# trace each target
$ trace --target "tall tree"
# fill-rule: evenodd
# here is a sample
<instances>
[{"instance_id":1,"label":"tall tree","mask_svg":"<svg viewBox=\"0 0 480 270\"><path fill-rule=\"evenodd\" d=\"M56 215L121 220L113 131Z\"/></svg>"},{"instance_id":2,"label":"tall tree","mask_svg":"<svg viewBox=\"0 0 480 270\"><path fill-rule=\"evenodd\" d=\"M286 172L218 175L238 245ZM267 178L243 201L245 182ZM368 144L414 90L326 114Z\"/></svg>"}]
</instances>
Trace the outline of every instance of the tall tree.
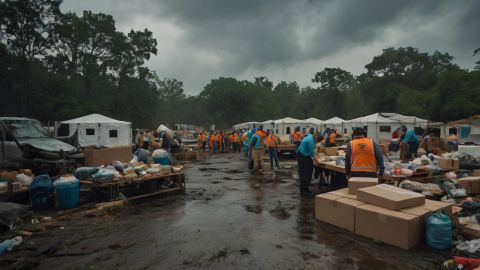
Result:
<instances>
[{"instance_id":1,"label":"tall tree","mask_svg":"<svg viewBox=\"0 0 480 270\"><path fill-rule=\"evenodd\" d=\"M317 72L311 82L320 83L320 89L324 91L329 102L331 102L331 108L335 116L343 116L344 111L343 104L343 100L346 91L352 88L355 84L355 79L353 75L349 72L339 68L326 68L320 72Z\"/></svg>"}]
</instances>

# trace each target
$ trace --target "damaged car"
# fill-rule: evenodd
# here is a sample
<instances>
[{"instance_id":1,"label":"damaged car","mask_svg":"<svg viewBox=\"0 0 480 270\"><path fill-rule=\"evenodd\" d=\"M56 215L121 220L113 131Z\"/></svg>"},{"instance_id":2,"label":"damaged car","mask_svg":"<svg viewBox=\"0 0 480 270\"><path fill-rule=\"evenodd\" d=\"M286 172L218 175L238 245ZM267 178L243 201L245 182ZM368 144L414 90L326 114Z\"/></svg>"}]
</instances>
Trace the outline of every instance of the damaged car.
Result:
<instances>
[{"instance_id":1,"label":"damaged car","mask_svg":"<svg viewBox=\"0 0 480 270\"><path fill-rule=\"evenodd\" d=\"M0 165L3 167L27 167L39 172L49 172L53 169L64 168L71 168L81 163L84 157L83 154L79 153L78 149L73 146L50 137L39 121L29 118L7 117L0 117Z\"/></svg>"}]
</instances>

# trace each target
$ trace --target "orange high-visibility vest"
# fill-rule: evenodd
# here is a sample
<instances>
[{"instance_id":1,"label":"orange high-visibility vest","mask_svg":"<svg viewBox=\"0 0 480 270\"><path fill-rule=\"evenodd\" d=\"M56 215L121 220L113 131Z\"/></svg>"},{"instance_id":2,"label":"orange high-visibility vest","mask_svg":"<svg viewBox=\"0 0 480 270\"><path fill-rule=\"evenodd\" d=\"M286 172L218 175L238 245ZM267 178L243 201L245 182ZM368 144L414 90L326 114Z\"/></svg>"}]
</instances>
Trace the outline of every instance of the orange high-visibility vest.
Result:
<instances>
[{"instance_id":1,"label":"orange high-visibility vest","mask_svg":"<svg viewBox=\"0 0 480 270\"><path fill-rule=\"evenodd\" d=\"M234 142L240 142L241 140L240 135L239 137L238 133L235 133L234 136Z\"/></svg>"},{"instance_id":2,"label":"orange high-visibility vest","mask_svg":"<svg viewBox=\"0 0 480 270\"><path fill-rule=\"evenodd\" d=\"M221 146L223 142L222 141L222 137L219 133L217 136L216 134L216 141L218 142L219 146Z\"/></svg>"},{"instance_id":3,"label":"orange high-visibility vest","mask_svg":"<svg viewBox=\"0 0 480 270\"><path fill-rule=\"evenodd\" d=\"M267 144L269 148L275 148L277 145L277 137L273 134L272 134L268 136L267 140Z\"/></svg>"},{"instance_id":4,"label":"orange high-visibility vest","mask_svg":"<svg viewBox=\"0 0 480 270\"><path fill-rule=\"evenodd\" d=\"M294 132L292 136L293 137L293 141L301 141L301 132L297 131L298 132Z\"/></svg>"},{"instance_id":5,"label":"orange high-visibility vest","mask_svg":"<svg viewBox=\"0 0 480 270\"><path fill-rule=\"evenodd\" d=\"M361 139L356 139L350 142L351 152L351 172L377 172L376 162L374 150L374 145L372 140L368 138L359 138Z\"/></svg>"},{"instance_id":6,"label":"orange high-visibility vest","mask_svg":"<svg viewBox=\"0 0 480 270\"><path fill-rule=\"evenodd\" d=\"M234 135L232 135L234 134L230 135L229 139L230 137L230 142L233 143L234 141Z\"/></svg>"},{"instance_id":7,"label":"orange high-visibility vest","mask_svg":"<svg viewBox=\"0 0 480 270\"><path fill-rule=\"evenodd\" d=\"M330 142L331 144L335 144L336 137L336 133L331 133L330 136Z\"/></svg>"},{"instance_id":8,"label":"orange high-visibility vest","mask_svg":"<svg viewBox=\"0 0 480 270\"><path fill-rule=\"evenodd\" d=\"M257 134L261 137L261 141L260 144L262 148L265 144L265 140L267 136L266 135L262 130L257 131L255 134Z\"/></svg>"}]
</instances>

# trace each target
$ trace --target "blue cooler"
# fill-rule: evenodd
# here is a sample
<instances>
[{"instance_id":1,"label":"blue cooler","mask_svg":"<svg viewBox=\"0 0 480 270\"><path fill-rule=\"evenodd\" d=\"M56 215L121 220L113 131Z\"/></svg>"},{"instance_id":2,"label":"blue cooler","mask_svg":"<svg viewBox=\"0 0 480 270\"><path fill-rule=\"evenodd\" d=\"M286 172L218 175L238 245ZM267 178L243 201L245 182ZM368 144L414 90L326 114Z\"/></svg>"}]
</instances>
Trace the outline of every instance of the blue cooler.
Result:
<instances>
[{"instance_id":1,"label":"blue cooler","mask_svg":"<svg viewBox=\"0 0 480 270\"><path fill-rule=\"evenodd\" d=\"M31 203L32 209L37 210L44 210L53 209L54 205L54 189L52 181L49 175L40 175L35 177L31 184L29 192L30 192Z\"/></svg>"},{"instance_id":2,"label":"blue cooler","mask_svg":"<svg viewBox=\"0 0 480 270\"><path fill-rule=\"evenodd\" d=\"M64 209L76 208L79 203L79 181L74 177L70 177L68 178L61 178L54 182L55 190L57 201L59 208Z\"/></svg>"},{"instance_id":3,"label":"blue cooler","mask_svg":"<svg viewBox=\"0 0 480 270\"><path fill-rule=\"evenodd\" d=\"M168 156L166 157L153 157L154 162L158 164L165 165L170 165L170 160Z\"/></svg>"}]
</instances>

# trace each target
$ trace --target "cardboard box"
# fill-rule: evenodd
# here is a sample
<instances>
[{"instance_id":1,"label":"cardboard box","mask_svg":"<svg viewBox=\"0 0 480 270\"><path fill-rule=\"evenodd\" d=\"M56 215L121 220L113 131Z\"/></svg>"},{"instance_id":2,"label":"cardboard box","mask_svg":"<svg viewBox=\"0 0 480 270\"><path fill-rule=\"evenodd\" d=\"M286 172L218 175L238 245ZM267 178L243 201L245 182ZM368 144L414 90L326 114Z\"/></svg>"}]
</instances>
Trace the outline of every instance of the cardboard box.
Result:
<instances>
[{"instance_id":1,"label":"cardboard box","mask_svg":"<svg viewBox=\"0 0 480 270\"><path fill-rule=\"evenodd\" d=\"M84 148L83 152L85 156L85 160L84 164L87 166L99 166L109 164L113 161L117 160L123 162L127 162L131 160L133 155L131 146L119 146L117 147L112 147L99 149L89 148Z\"/></svg>"},{"instance_id":2,"label":"cardboard box","mask_svg":"<svg viewBox=\"0 0 480 270\"><path fill-rule=\"evenodd\" d=\"M423 232L424 224L422 217L398 211L394 211L373 205L367 204L356 206L355 215L355 233L359 235L381 241L385 243L405 249L411 249L419 243Z\"/></svg>"},{"instance_id":3,"label":"cardboard box","mask_svg":"<svg viewBox=\"0 0 480 270\"><path fill-rule=\"evenodd\" d=\"M476 176L478 177L469 177L461 178L457 180L458 184L459 184L466 190L467 194L479 194L480 192L480 176Z\"/></svg>"},{"instance_id":4,"label":"cardboard box","mask_svg":"<svg viewBox=\"0 0 480 270\"><path fill-rule=\"evenodd\" d=\"M453 216L453 204L451 203L444 202L426 199L425 198L425 203L424 207L433 211L444 210L447 215L451 217Z\"/></svg>"},{"instance_id":5,"label":"cardboard box","mask_svg":"<svg viewBox=\"0 0 480 270\"><path fill-rule=\"evenodd\" d=\"M378 184L378 178L357 177L356 177L353 177L348 180L348 193L353 195L357 195L357 190L361 188L374 186Z\"/></svg>"},{"instance_id":6,"label":"cardboard box","mask_svg":"<svg viewBox=\"0 0 480 270\"><path fill-rule=\"evenodd\" d=\"M386 208L392 210L399 210L407 208L421 205L425 204L425 196L421 194L410 191L393 186L385 184L381 184L379 185L363 188L357 190L357 199L364 202Z\"/></svg>"},{"instance_id":7,"label":"cardboard box","mask_svg":"<svg viewBox=\"0 0 480 270\"><path fill-rule=\"evenodd\" d=\"M480 176L480 169L476 169L472 171L472 176Z\"/></svg>"},{"instance_id":8,"label":"cardboard box","mask_svg":"<svg viewBox=\"0 0 480 270\"><path fill-rule=\"evenodd\" d=\"M476 239L480 238L480 225L478 224L467 224L466 226L462 227L462 232L467 238L472 239Z\"/></svg>"},{"instance_id":9,"label":"cardboard box","mask_svg":"<svg viewBox=\"0 0 480 270\"><path fill-rule=\"evenodd\" d=\"M342 189L341 189L329 192L326 194L330 194L338 196L345 198L348 198L356 200L358 196L350 194L349 195L348 188L344 188Z\"/></svg>"},{"instance_id":10,"label":"cardboard box","mask_svg":"<svg viewBox=\"0 0 480 270\"><path fill-rule=\"evenodd\" d=\"M459 161L458 159L454 159L440 158L442 159L438 159L438 167L444 170L452 170L456 171L459 170Z\"/></svg>"},{"instance_id":11,"label":"cardboard box","mask_svg":"<svg viewBox=\"0 0 480 270\"><path fill-rule=\"evenodd\" d=\"M338 151L338 147L329 147L325 148L325 154L328 156L337 156L339 155Z\"/></svg>"},{"instance_id":12,"label":"cardboard box","mask_svg":"<svg viewBox=\"0 0 480 270\"><path fill-rule=\"evenodd\" d=\"M365 203L359 201L330 194L325 194L317 195L315 199L315 218L319 220L353 232L355 231L355 207Z\"/></svg>"},{"instance_id":13,"label":"cardboard box","mask_svg":"<svg viewBox=\"0 0 480 270\"><path fill-rule=\"evenodd\" d=\"M435 212L440 212L444 209L445 213L451 217L452 213L452 205L453 204L436 201L426 199L424 205L408 208L400 210L402 212L414 215L421 217L424 222L426 222L428 217L430 213Z\"/></svg>"}]
</instances>

